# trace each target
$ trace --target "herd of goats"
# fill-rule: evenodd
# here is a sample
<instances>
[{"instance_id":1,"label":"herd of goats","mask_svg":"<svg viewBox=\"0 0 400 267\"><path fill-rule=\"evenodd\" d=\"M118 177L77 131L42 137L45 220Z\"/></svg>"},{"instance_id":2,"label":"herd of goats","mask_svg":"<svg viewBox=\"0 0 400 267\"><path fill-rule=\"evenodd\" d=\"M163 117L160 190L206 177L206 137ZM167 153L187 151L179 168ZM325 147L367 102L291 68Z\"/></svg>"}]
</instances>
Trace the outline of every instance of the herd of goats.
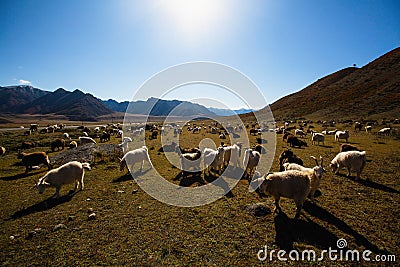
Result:
<instances>
[{"instance_id":1,"label":"herd of goats","mask_svg":"<svg viewBox=\"0 0 400 267\"><path fill-rule=\"evenodd\" d=\"M189 171L196 172L201 172L201 162L203 162L203 172L215 176L219 175L231 164L233 168L241 168L241 151L244 155L242 161L244 172L243 176L252 184L260 196L269 195L275 199L275 211L280 212L279 201L281 197L293 199L297 208L295 218L299 217L304 202L308 196L314 203L314 195L320 184L322 176L326 171L323 166L323 159L314 158L316 165L312 168L305 168L303 162L291 149L285 149L279 156L280 171L261 175L256 169L263 152L263 147L259 144L252 148L242 149L241 143L226 145L223 141L217 149L206 148L202 149L197 148L184 149L174 143L169 151L178 153L180 159L182 176L185 177ZM350 134L348 130L342 131L330 131L326 129L319 133L315 131L313 127L305 122L299 123L299 128L288 122L281 127L269 128L262 128L257 124L226 128L219 126L217 122L213 122L209 127L186 124L182 127L178 125L160 126L147 124L143 127L131 128L129 134L124 133L120 125L113 125L98 127L93 129L83 128L78 142L72 141L67 145L65 140L70 140L69 133L63 132L63 138L58 138L51 143L51 151L60 150L67 146L71 149L75 149L79 146L97 142L87 134L93 132L100 138L100 142L109 141L111 134L122 140L121 147L124 155L120 161L120 172L125 169L132 170L136 163L140 163L140 173L145 161L153 168L146 145L130 151L128 145L135 136L146 137L145 133L149 133L147 138L154 139L163 134L168 130L172 130L175 136L181 134L183 129L193 133L202 131L218 134L220 139L225 139L235 133L247 130L250 135L261 135L263 131L268 131L283 135L283 140L291 147L298 147L307 146L306 142L302 140L307 134L311 135L312 144L324 144L326 135L334 135L335 141L346 140L340 147L340 151L332 160L329 165L332 171L336 174L343 168L347 169L349 177L351 171L356 171L356 179L359 179L366 162L366 152L358 150L355 146L347 144ZM18 156L25 168L25 173L41 164L47 165L49 171L35 183L40 194L48 187L52 187L56 189L55 197L59 197L59 193L62 186L68 184L75 184L74 191L84 189L84 169L91 170L90 164L71 161L53 170L47 152L35 152L27 153L19 151ZM368 133L372 130L372 125L356 122L354 126L356 131L364 130ZM389 135L392 128L383 128L376 132L381 135ZM37 125L32 125L28 134L39 130ZM28 142L24 142L21 148L30 148ZM5 153L6 149L0 146L0 155ZM48 132L50 126L40 130ZM49 130L55 132L57 126ZM163 152L167 152L166 146Z\"/></svg>"}]
</instances>

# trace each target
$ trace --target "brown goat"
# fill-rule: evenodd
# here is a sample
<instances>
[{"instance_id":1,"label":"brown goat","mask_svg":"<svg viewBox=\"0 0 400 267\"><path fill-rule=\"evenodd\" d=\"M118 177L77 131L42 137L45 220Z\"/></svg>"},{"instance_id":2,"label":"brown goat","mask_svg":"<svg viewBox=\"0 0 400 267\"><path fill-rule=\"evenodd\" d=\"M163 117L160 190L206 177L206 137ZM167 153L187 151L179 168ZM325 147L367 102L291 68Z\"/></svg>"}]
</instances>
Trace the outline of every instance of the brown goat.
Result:
<instances>
[{"instance_id":1,"label":"brown goat","mask_svg":"<svg viewBox=\"0 0 400 267\"><path fill-rule=\"evenodd\" d=\"M18 158L21 159L23 164L26 168L25 174L26 173L28 173L32 168L32 166L36 166L42 164L46 165L48 167L49 171L52 167L50 163L49 159L46 153L44 152L37 152L29 153L19 152L18 154Z\"/></svg>"},{"instance_id":2,"label":"brown goat","mask_svg":"<svg viewBox=\"0 0 400 267\"><path fill-rule=\"evenodd\" d=\"M339 152L354 151L358 151L360 150L356 147L352 145L348 144L342 144L340 147L340 148Z\"/></svg>"},{"instance_id":3,"label":"brown goat","mask_svg":"<svg viewBox=\"0 0 400 267\"><path fill-rule=\"evenodd\" d=\"M60 138L55 140L51 143L51 150L54 152L56 148L59 150L60 150L60 148L64 149L65 145L65 140Z\"/></svg>"}]
</instances>

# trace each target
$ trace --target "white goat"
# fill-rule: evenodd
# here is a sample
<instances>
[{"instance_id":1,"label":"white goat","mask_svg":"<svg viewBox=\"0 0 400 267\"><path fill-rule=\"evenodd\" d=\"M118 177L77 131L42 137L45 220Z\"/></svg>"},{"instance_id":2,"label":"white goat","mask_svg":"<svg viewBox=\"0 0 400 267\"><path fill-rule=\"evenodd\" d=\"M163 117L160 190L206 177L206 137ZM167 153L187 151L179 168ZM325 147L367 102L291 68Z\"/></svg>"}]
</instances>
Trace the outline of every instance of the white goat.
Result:
<instances>
[{"instance_id":1,"label":"white goat","mask_svg":"<svg viewBox=\"0 0 400 267\"><path fill-rule=\"evenodd\" d=\"M339 143L340 139L345 139L347 144L349 136L349 131L347 130L344 131L337 131L335 134L335 141L338 141Z\"/></svg>"},{"instance_id":2,"label":"white goat","mask_svg":"<svg viewBox=\"0 0 400 267\"><path fill-rule=\"evenodd\" d=\"M311 178L310 183L311 181L311 188L310 193L312 202L315 203L314 196L314 195L320 184L324 171L325 171L323 167L323 161L322 157L320 157L321 161L320 165L317 160L314 156L310 156L316 161L316 166L312 168L306 168L302 166L295 163L284 163L283 165L286 171L289 170L296 170L308 172Z\"/></svg>"},{"instance_id":3,"label":"white goat","mask_svg":"<svg viewBox=\"0 0 400 267\"><path fill-rule=\"evenodd\" d=\"M297 136L304 137L308 134L306 133L302 130L299 129L295 129L295 135Z\"/></svg>"},{"instance_id":4,"label":"white goat","mask_svg":"<svg viewBox=\"0 0 400 267\"><path fill-rule=\"evenodd\" d=\"M68 133L63 133L63 138L71 140L69 139L71 139Z\"/></svg>"},{"instance_id":5,"label":"white goat","mask_svg":"<svg viewBox=\"0 0 400 267\"><path fill-rule=\"evenodd\" d=\"M361 151L348 151L344 152L341 152L337 154L335 158L331 161L330 166L332 170L335 174L338 174L339 170L343 167L347 168L348 172L349 177L351 173L351 169L357 172L356 180L359 179L361 173L365 165L366 161L366 153L365 151L359 152Z\"/></svg>"},{"instance_id":6,"label":"white goat","mask_svg":"<svg viewBox=\"0 0 400 267\"><path fill-rule=\"evenodd\" d=\"M84 136L80 137L79 136L80 145L82 145L90 143L96 144L96 141L90 137Z\"/></svg>"},{"instance_id":7,"label":"white goat","mask_svg":"<svg viewBox=\"0 0 400 267\"><path fill-rule=\"evenodd\" d=\"M245 149L243 164L245 172L244 174L249 178L253 175L259 162L260 157L261 157L259 152L256 151L251 149Z\"/></svg>"},{"instance_id":8,"label":"white goat","mask_svg":"<svg viewBox=\"0 0 400 267\"><path fill-rule=\"evenodd\" d=\"M140 168L140 172L142 172L144 161L150 162L149 163L152 169L154 167L153 166L150 160L147 147L143 145L143 147L127 152L120 161L120 171L124 170L125 166L127 167L128 171L132 171L135 164L136 163L140 162L141 164Z\"/></svg>"},{"instance_id":9,"label":"white goat","mask_svg":"<svg viewBox=\"0 0 400 267\"><path fill-rule=\"evenodd\" d=\"M389 136L391 131L391 128L383 128L378 131L378 135L382 135Z\"/></svg>"},{"instance_id":10,"label":"white goat","mask_svg":"<svg viewBox=\"0 0 400 267\"><path fill-rule=\"evenodd\" d=\"M294 170L288 170L288 171L272 173L273 174L268 174L263 177L253 180L252 183L260 184L258 189L260 194L267 194L273 197L275 201L275 207L274 212L280 212L281 210L279 203L281 197L285 197L291 199L293 199L297 207L296 212L295 219L299 217L302 208L305 200L310 192L311 186L311 181L309 172Z\"/></svg>"},{"instance_id":11,"label":"white goat","mask_svg":"<svg viewBox=\"0 0 400 267\"><path fill-rule=\"evenodd\" d=\"M214 150L210 148L204 148L203 152L204 164L204 174L208 169L208 173L210 168L211 167L220 174L222 170L224 162L224 154L225 152L224 147L218 147L218 149Z\"/></svg>"},{"instance_id":12,"label":"white goat","mask_svg":"<svg viewBox=\"0 0 400 267\"><path fill-rule=\"evenodd\" d=\"M123 154L125 154L128 150L129 152L129 142L132 142L132 139L129 137L124 137L123 141L120 145L119 143L119 146L122 147Z\"/></svg>"},{"instance_id":13,"label":"white goat","mask_svg":"<svg viewBox=\"0 0 400 267\"><path fill-rule=\"evenodd\" d=\"M196 152L190 153L186 153L180 154L180 160L182 172L183 175L185 175L189 170L191 168L195 171L199 171L200 169L201 157L201 153L200 149L196 149Z\"/></svg>"},{"instance_id":14,"label":"white goat","mask_svg":"<svg viewBox=\"0 0 400 267\"><path fill-rule=\"evenodd\" d=\"M71 161L55 169L51 170L45 175L41 178L39 180L36 184L39 193L42 194L47 187L56 187L55 197L58 198L61 187L63 185L75 183L74 193L80 185L80 190L84 190L84 185L83 181L84 175L84 169L91 170L89 163L81 163L77 161Z\"/></svg>"},{"instance_id":15,"label":"white goat","mask_svg":"<svg viewBox=\"0 0 400 267\"><path fill-rule=\"evenodd\" d=\"M224 165L227 166L229 165L229 162L232 162L234 167L238 168L239 166L240 168L240 160L241 148L241 144L233 144L235 145L224 147L223 146L224 152Z\"/></svg>"},{"instance_id":16,"label":"white goat","mask_svg":"<svg viewBox=\"0 0 400 267\"><path fill-rule=\"evenodd\" d=\"M324 146L324 138L325 140L324 134L320 133L313 133L312 136L312 144L315 144L317 142L319 146L320 142L322 142Z\"/></svg>"}]
</instances>

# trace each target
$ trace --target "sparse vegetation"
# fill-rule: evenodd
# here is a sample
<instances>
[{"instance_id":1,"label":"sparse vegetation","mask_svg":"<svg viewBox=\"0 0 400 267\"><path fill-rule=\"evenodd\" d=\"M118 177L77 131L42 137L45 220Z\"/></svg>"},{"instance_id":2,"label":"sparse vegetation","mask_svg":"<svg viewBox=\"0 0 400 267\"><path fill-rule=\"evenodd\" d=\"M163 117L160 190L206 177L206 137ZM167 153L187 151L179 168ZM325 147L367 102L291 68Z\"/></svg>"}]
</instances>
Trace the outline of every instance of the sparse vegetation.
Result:
<instances>
[{"instance_id":1,"label":"sparse vegetation","mask_svg":"<svg viewBox=\"0 0 400 267\"><path fill-rule=\"evenodd\" d=\"M94 150L91 165L93 171L85 173L85 190L73 195L67 192L74 186L62 188L60 199L50 199L53 191L49 190L40 195L32 188L33 182L46 173L46 167L33 171L26 176L16 157L18 148L23 140L35 141L38 146L28 151L46 151L52 159L66 155L67 148L62 151L51 152L50 145L52 140L59 138L62 133L23 135L23 131L0 131L0 144L8 149L6 155L0 158L0 197L1 201L0 262L5 266L48 265L138 265L142 266L183 265L251 266L260 264L256 253L267 244L269 250L313 249L318 252L329 247L336 248L336 241L340 238L346 238L349 249L370 250L375 254L393 254L399 257L400 221L400 179L398 171L400 144L397 138L369 134L364 131L355 133L349 124L340 124L328 129L350 129L349 142L366 151L368 161L360 178L357 182L353 173L351 178L335 175L329 170L324 176L317 192L315 205L307 199L299 220L292 220L296 210L291 200L281 199L281 208L287 214L273 215L267 208L273 208L273 201L271 197L260 199L257 194L248 192L248 180L241 180L231 193L211 204L193 208L181 208L167 205L157 201L140 189L131 175L119 171L118 158L102 149ZM150 157L157 171L170 182L187 186L199 186L210 181L202 175L183 178L179 176L180 169L172 166L163 153L158 151L161 146L160 137L149 141L147 131L146 142ZM326 170L329 162L339 152L339 145L332 136L326 136L324 145L311 145L305 148L292 148L308 168L315 165L310 155L323 157ZM183 148L195 147L203 138L211 138L219 146L218 134L205 133L193 134L183 131L179 141ZM277 135L277 149L271 171L279 171L278 156L287 145L283 143L281 135ZM324 261L320 265L353 265L354 262L336 262ZM76 140L80 134L77 130L67 129L72 139ZM257 136L249 135L251 147L257 144ZM108 145L120 143L112 135ZM316 131L322 131L322 124L314 123ZM139 180L141 175L136 168L133 174ZM247 122L253 119L249 116L242 116ZM273 261L278 265L286 265L286 262ZM302 265L313 265L313 262L301 262ZM146 172L146 166L143 172L151 176L152 170Z\"/></svg>"}]
</instances>

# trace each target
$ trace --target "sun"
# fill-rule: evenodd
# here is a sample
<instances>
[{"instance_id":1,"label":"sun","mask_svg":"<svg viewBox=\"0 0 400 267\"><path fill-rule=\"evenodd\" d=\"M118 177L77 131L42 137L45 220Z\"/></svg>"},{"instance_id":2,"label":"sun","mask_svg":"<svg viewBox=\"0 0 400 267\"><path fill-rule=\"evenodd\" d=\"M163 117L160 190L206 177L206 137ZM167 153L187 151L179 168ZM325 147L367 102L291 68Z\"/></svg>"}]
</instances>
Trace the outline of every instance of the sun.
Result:
<instances>
[{"instance_id":1,"label":"sun","mask_svg":"<svg viewBox=\"0 0 400 267\"><path fill-rule=\"evenodd\" d=\"M227 27L229 24L229 18L232 14L232 2L225 0L165 0L159 2L155 8L157 11L157 19L163 31L169 33L171 38L177 38L180 42L201 43L206 40L211 41L210 38L216 38L227 31Z\"/></svg>"}]
</instances>

